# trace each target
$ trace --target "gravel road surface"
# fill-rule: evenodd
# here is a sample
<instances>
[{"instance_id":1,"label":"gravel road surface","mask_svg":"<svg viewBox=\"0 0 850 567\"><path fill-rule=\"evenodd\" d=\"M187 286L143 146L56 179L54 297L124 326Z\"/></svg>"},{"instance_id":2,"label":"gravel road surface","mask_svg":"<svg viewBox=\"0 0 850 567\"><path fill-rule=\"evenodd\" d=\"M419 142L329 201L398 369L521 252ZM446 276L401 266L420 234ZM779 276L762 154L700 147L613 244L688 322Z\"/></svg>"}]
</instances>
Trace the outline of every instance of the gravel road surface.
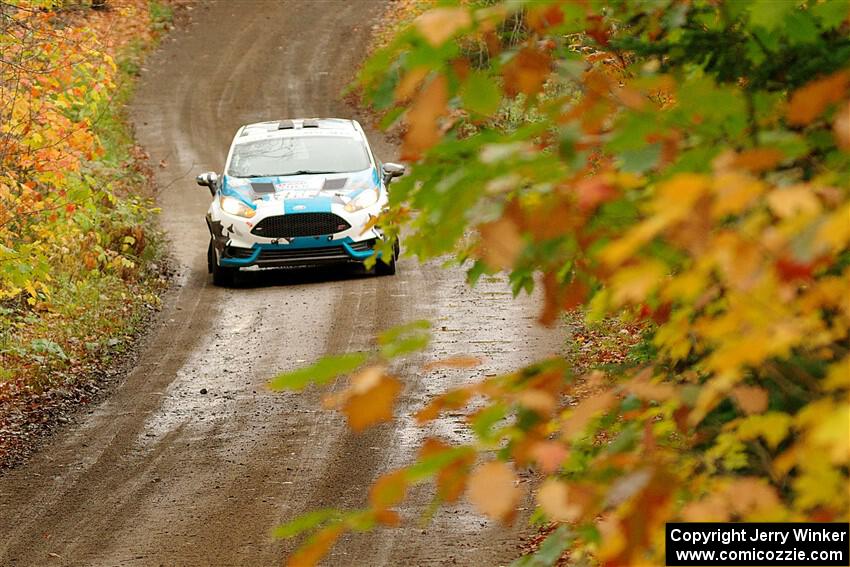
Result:
<instances>
[{"instance_id":1,"label":"gravel road surface","mask_svg":"<svg viewBox=\"0 0 850 567\"><path fill-rule=\"evenodd\" d=\"M196 173L221 169L232 134L242 123L288 117L356 117L359 113L340 99L340 92L353 75L382 9L380 2L319 0L282 2L241 0L199 3L191 12L191 21L173 32L146 64L131 112L139 139L157 168L162 218L180 268L178 285L133 369L106 400L54 438L27 463L0 477L0 566L68 566L279 565L295 544L270 538L270 528L308 510L329 506L354 509L366 503L368 484L380 474L407 462L425 436L433 433L451 441L464 438L460 418L448 416L424 430L406 418L432 396L453 385L507 369L559 350L560 335L536 328L534 300L513 301L505 283L488 281L469 291L461 272L402 258L396 277L370 277L334 269L250 277L240 289L218 289L210 284L205 263L208 234L203 218L209 202L209 192L193 183ZM406 386L395 420L359 435L349 432L341 415L321 410L319 392L274 394L263 387L270 376L327 354L366 348L381 329L420 318L433 319L435 339L425 359L461 354L481 355L487 363L475 371L434 371L423 375L414 360L397 369ZM525 525L505 529L475 514L465 503L438 512L431 523L344 537L325 562L329 565L494 565L507 563L516 556L516 538ZM428 488L415 492L401 515L413 519L428 504ZM369 131L374 150L385 160L396 158L396 149L377 132Z\"/></svg>"}]
</instances>

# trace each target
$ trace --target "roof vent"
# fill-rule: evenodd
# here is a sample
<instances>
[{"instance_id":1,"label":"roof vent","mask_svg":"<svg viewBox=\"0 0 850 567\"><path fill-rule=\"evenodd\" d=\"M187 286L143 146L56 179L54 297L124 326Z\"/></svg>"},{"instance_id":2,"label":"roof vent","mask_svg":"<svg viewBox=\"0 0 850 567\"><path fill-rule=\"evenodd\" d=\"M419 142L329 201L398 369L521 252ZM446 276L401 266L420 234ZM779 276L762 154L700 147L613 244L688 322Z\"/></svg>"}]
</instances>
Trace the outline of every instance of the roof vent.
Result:
<instances>
[{"instance_id":1,"label":"roof vent","mask_svg":"<svg viewBox=\"0 0 850 567\"><path fill-rule=\"evenodd\" d=\"M290 129L294 128L294 124L293 124L292 120L283 120L278 122L277 130L281 130L286 129Z\"/></svg>"},{"instance_id":2,"label":"roof vent","mask_svg":"<svg viewBox=\"0 0 850 567\"><path fill-rule=\"evenodd\" d=\"M302 127L305 128L318 128L319 126L317 119L304 119Z\"/></svg>"}]
</instances>

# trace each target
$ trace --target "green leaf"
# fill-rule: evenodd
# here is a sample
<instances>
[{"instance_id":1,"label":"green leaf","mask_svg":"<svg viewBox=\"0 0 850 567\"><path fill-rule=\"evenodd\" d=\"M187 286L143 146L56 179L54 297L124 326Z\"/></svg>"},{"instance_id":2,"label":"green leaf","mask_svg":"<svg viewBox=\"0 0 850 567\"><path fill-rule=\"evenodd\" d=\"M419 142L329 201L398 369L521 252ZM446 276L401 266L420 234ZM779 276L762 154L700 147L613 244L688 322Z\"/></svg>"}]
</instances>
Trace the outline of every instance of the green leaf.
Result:
<instances>
[{"instance_id":1,"label":"green leaf","mask_svg":"<svg viewBox=\"0 0 850 567\"><path fill-rule=\"evenodd\" d=\"M798 3L792 0L756 0L751 3L749 8L750 14L750 21L754 25L763 27L769 31L772 31L782 24L787 14L795 9Z\"/></svg>"},{"instance_id":2,"label":"green leaf","mask_svg":"<svg viewBox=\"0 0 850 567\"><path fill-rule=\"evenodd\" d=\"M819 37L819 31L813 18L809 13L801 11L794 11L789 15L783 28L786 34L793 44L802 44L813 43L817 41Z\"/></svg>"},{"instance_id":3,"label":"green leaf","mask_svg":"<svg viewBox=\"0 0 850 567\"><path fill-rule=\"evenodd\" d=\"M509 567L549 567L555 565L556 563L571 544L574 538L573 532L566 526L561 525L555 531L548 535L535 553L521 557L513 562Z\"/></svg>"},{"instance_id":4,"label":"green leaf","mask_svg":"<svg viewBox=\"0 0 850 567\"><path fill-rule=\"evenodd\" d=\"M850 14L850 0L830 0L815 4L811 8L811 12L824 28L829 29L837 28Z\"/></svg>"},{"instance_id":5,"label":"green leaf","mask_svg":"<svg viewBox=\"0 0 850 567\"><path fill-rule=\"evenodd\" d=\"M367 361L368 354L360 352L337 355L324 357L312 365L289 372L282 373L270 380L269 387L273 390L300 390L312 383L317 384L323 384L340 375L351 373Z\"/></svg>"},{"instance_id":6,"label":"green leaf","mask_svg":"<svg viewBox=\"0 0 850 567\"><path fill-rule=\"evenodd\" d=\"M276 527L272 533L273 537L278 538L290 538L298 535L306 531L311 530L329 521L338 521L344 516L341 511L334 509L324 509L314 511L304 514L285 524Z\"/></svg>"},{"instance_id":7,"label":"green leaf","mask_svg":"<svg viewBox=\"0 0 850 567\"><path fill-rule=\"evenodd\" d=\"M406 475L409 481L414 483L419 482L431 477L438 472L450 464L465 456L474 452L474 448L467 446L462 446L458 447L452 447L434 454L427 457L421 458L415 463L408 467Z\"/></svg>"},{"instance_id":8,"label":"green leaf","mask_svg":"<svg viewBox=\"0 0 850 567\"><path fill-rule=\"evenodd\" d=\"M502 94L499 88L495 83L486 73L480 72L473 72L465 82L461 92L461 96L464 107L473 112L486 116L492 116L499 109Z\"/></svg>"},{"instance_id":9,"label":"green leaf","mask_svg":"<svg viewBox=\"0 0 850 567\"><path fill-rule=\"evenodd\" d=\"M661 154L661 145L657 143L644 145L641 149L624 151L619 154L622 163L621 167L623 171L638 173L642 173L654 167L659 161Z\"/></svg>"},{"instance_id":10,"label":"green leaf","mask_svg":"<svg viewBox=\"0 0 850 567\"><path fill-rule=\"evenodd\" d=\"M391 359L403 355L422 350L427 346L430 340L430 323L426 320L419 320L390 329L379 335L378 340L381 350L381 354L384 358Z\"/></svg>"},{"instance_id":11,"label":"green leaf","mask_svg":"<svg viewBox=\"0 0 850 567\"><path fill-rule=\"evenodd\" d=\"M477 413L471 421L471 427L476 436L484 442L493 441L498 436L492 431L493 426L505 417L507 413L507 406L501 403L495 403Z\"/></svg>"}]
</instances>

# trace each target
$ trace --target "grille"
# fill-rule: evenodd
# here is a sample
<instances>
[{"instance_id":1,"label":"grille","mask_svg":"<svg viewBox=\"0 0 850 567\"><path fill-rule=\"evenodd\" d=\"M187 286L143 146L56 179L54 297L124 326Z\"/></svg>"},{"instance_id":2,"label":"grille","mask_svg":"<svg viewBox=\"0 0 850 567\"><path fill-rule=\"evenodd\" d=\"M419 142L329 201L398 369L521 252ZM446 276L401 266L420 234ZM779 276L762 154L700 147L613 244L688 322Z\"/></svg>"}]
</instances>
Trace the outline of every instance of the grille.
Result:
<instances>
[{"instance_id":1,"label":"grille","mask_svg":"<svg viewBox=\"0 0 850 567\"><path fill-rule=\"evenodd\" d=\"M284 238L327 235L347 230L351 226L344 219L332 213L294 213L267 217L261 221L252 229L252 234L269 238Z\"/></svg>"},{"instance_id":2,"label":"grille","mask_svg":"<svg viewBox=\"0 0 850 567\"><path fill-rule=\"evenodd\" d=\"M259 257L259 261L293 261L309 259L322 259L337 258L348 259L347 254L341 246L334 246L332 247L322 247L290 250L288 249L266 249L262 250Z\"/></svg>"}]
</instances>

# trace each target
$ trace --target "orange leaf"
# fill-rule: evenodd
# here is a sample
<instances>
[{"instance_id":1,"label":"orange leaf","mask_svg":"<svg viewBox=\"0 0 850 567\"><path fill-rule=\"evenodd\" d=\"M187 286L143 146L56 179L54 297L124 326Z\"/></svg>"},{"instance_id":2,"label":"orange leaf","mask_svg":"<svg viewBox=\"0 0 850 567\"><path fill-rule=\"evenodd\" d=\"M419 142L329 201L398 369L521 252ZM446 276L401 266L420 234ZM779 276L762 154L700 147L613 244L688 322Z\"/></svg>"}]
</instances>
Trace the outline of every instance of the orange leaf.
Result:
<instances>
[{"instance_id":1,"label":"orange leaf","mask_svg":"<svg viewBox=\"0 0 850 567\"><path fill-rule=\"evenodd\" d=\"M850 151L850 102L845 102L836 116L833 126L833 131L838 147L845 151Z\"/></svg>"},{"instance_id":2,"label":"orange leaf","mask_svg":"<svg viewBox=\"0 0 850 567\"><path fill-rule=\"evenodd\" d=\"M343 532L343 526L339 525L334 525L325 528L313 536L306 545L302 547L288 559L286 565L289 567L311 567L317 564L326 554Z\"/></svg>"},{"instance_id":3,"label":"orange leaf","mask_svg":"<svg viewBox=\"0 0 850 567\"><path fill-rule=\"evenodd\" d=\"M536 31L542 31L550 27L556 26L562 23L564 19L564 15L560 7L556 5L551 5L538 7L532 6L528 6L527 19L528 25Z\"/></svg>"},{"instance_id":4,"label":"orange leaf","mask_svg":"<svg viewBox=\"0 0 850 567\"><path fill-rule=\"evenodd\" d=\"M550 478L543 483L538 492L537 499L538 503L550 521L559 522L572 522L578 519L582 513L582 508L578 503L570 501L569 489L565 482Z\"/></svg>"},{"instance_id":5,"label":"orange leaf","mask_svg":"<svg viewBox=\"0 0 850 567\"><path fill-rule=\"evenodd\" d=\"M394 506L403 500L406 494L408 483L406 475L404 471L395 471L383 475L372 485L369 498L374 509L381 510Z\"/></svg>"},{"instance_id":6,"label":"orange leaf","mask_svg":"<svg viewBox=\"0 0 850 567\"><path fill-rule=\"evenodd\" d=\"M544 299L544 306L538 320L543 326L549 326L556 322L558 313L572 309L584 303L589 290L582 281L575 279L566 286L562 288L553 272L546 272L543 277Z\"/></svg>"},{"instance_id":7,"label":"orange leaf","mask_svg":"<svg viewBox=\"0 0 850 567\"><path fill-rule=\"evenodd\" d=\"M419 16L414 23L415 27L432 46L438 47L444 43L458 31L471 26L472 20L469 12L466 8L458 7L442 7L430 10Z\"/></svg>"},{"instance_id":8,"label":"orange leaf","mask_svg":"<svg viewBox=\"0 0 850 567\"><path fill-rule=\"evenodd\" d=\"M350 387L338 394L329 396L324 400L326 407L341 407L348 419L349 425L354 431L360 431L373 424L392 419L394 401L401 389L401 384L396 378L386 374L383 367L373 366L362 370L352 377Z\"/></svg>"},{"instance_id":9,"label":"orange leaf","mask_svg":"<svg viewBox=\"0 0 850 567\"><path fill-rule=\"evenodd\" d=\"M785 155L780 150L773 148L753 148L742 152L735 157L733 164L737 167L748 170L755 173L765 171L770 169L777 165Z\"/></svg>"},{"instance_id":10,"label":"orange leaf","mask_svg":"<svg viewBox=\"0 0 850 567\"><path fill-rule=\"evenodd\" d=\"M518 404L534 412L543 417L548 417L553 413L556 407L556 399L550 394L541 390L529 388L521 391L516 395L516 400Z\"/></svg>"},{"instance_id":11,"label":"orange leaf","mask_svg":"<svg viewBox=\"0 0 850 567\"><path fill-rule=\"evenodd\" d=\"M484 464L477 468L469 477L468 498L479 511L492 518L507 522L511 521L516 512L516 506L520 497L520 491L515 484L516 478L510 466L500 461L492 461Z\"/></svg>"},{"instance_id":12,"label":"orange leaf","mask_svg":"<svg viewBox=\"0 0 850 567\"><path fill-rule=\"evenodd\" d=\"M539 50L529 47L525 47L512 59L502 69L505 85L505 90L511 97L521 93L528 95L533 95L540 92L551 70L551 59L549 55Z\"/></svg>"},{"instance_id":13,"label":"orange leaf","mask_svg":"<svg viewBox=\"0 0 850 567\"><path fill-rule=\"evenodd\" d=\"M393 408L395 400L402 388L401 384L395 377L384 375L379 383L367 392L356 394L349 399L343 408L348 418L350 427L355 431L360 431L377 423L391 420L393 416Z\"/></svg>"},{"instance_id":14,"label":"orange leaf","mask_svg":"<svg viewBox=\"0 0 850 567\"><path fill-rule=\"evenodd\" d=\"M796 125L806 125L810 123L826 109L831 104L839 101L843 96L850 80L850 74L846 71L841 71L827 77L810 82L794 92L790 100L787 115L789 123Z\"/></svg>"},{"instance_id":15,"label":"orange leaf","mask_svg":"<svg viewBox=\"0 0 850 567\"><path fill-rule=\"evenodd\" d=\"M651 368L641 372L631 380L624 385L625 390L641 399L656 401L665 401L674 398L677 393L676 388L670 384L666 383L651 382L652 372Z\"/></svg>"},{"instance_id":16,"label":"orange leaf","mask_svg":"<svg viewBox=\"0 0 850 567\"><path fill-rule=\"evenodd\" d=\"M568 455L568 451L564 445L556 441L541 441L534 444L531 450L531 455L537 463L543 473L547 474L557 471Z\"/></svg>"},{"instance_id":17,"label":"orange leaf","mask_svg":"<svg viewBox=\"0 0 850 567\"><path fill-rule=\"evenodd\" d=\"M411 98L416 92L430 71L428 67L417 67L407 72L396 87L395 94L395 98L396 102L404 102Z\"/></svg>"},{"instance_id":18,"label":"orange leaf","mask_svg":"<svg viewBox=\"0 0 850 567\"><path fill-rule=\"evenodd\" d=\"M732 394L737 404L748 414L761 413L767 409L768 403L768 394L766 390L760 387L748 386L739 386L733 389Z\"/></svg>"},{"instance_id":19,"label":"orange leaf","mask_svg":"<svg viewBox=\"0 0 850 567\"><path fill-rule=\"evenodd\" d=\"M447 502L456 502L465 489L469 470L475 459L474 453L470 452L461 455L441 468L437 474L436 481L439 498ZM450 446L435 438L430 438L425 441L419 453L420 459L426 457L433 456L451 449Z\"/></svg>"},{"instance_id":20,"label":"orange leaf","mask_svg":"<svg viewBox=\"0 0 850 567\"><path fill-rule=\"evenodd\" d=\"M609 409L615 403L616 399L615 395L610 391L604 391L594 396L584 399L576 406L568 417L563 422L562 430L565 437L569 439L584 430L585 426L598 414Z\"/></svg>"},{"instance_id":21,"label":"orange leaf","mask_svg":"<svg viewBox=\"0 0 850 567\"><path fill-rule=\"evenodd\" d=\"M478 226L481 237L481 243L478 251L483 260L492 267L504 270L510 269L521 253L523 245L521 233L515 222L509 218L503 217L498 220Z\"/></svg>"},{"instance_id":22,"label":"orange leaf","mask_svg":"<svg viewBox=\"0 0 850 567\"><path fill-rule=\"evenodd\" d=\"M392 510L383 509L375 512L375 520L381 524L392 527L397 526L401 523L401 519L398 513Z\"/></svg>"},{"instance_id":23,"label":"orange leaf","mask_svg":"<svg viewBox=\"0 0 850 567\"><path fill-rule=\"evenodd\" d=\"M456 409L465 406L471 395L470 391L465 389L461 389L448 392L434 399L415 415L418 424L422 424L437 418L443 409Z\"/></svg>"},{"instance_id":24,"label":"orange leaf","mask_svg":"<svg viewBox=\"0 0 850 567\"><path fill-rule=\"evenodd\" d=\"M448 90L446 78L442 74L431 81L418 95L405 116L408 128L405 134L401 159L413 161L421 157L422 153L437 143L441 136L438 123L438 119L445 114L448 98Z\"/></svg>"},{"instance_id":25,"label":"orange leaf","mask_svg":"<svg viewBox=\"0 0 850 567\"><path fill-rule=\"evenodd\" d=\"M599 205L617 197L617 190L608 182L598 176L583 179L577 183L575 190L578 195L578 205L581 210L586 213L592 212Z\"/></svg>"},{"instance_id":26,"label":"orange leaf","mask_svg":"<svg viewBox=\"0 0 850 567\"><path fill-rule=\"evenodd\" d=\"M481 364L481 359L473 356L459 355L430 362L424 365L423 369L427 371L438 368L455 368L462 369L475 367Z\"/></svg>"}]
</instances>

